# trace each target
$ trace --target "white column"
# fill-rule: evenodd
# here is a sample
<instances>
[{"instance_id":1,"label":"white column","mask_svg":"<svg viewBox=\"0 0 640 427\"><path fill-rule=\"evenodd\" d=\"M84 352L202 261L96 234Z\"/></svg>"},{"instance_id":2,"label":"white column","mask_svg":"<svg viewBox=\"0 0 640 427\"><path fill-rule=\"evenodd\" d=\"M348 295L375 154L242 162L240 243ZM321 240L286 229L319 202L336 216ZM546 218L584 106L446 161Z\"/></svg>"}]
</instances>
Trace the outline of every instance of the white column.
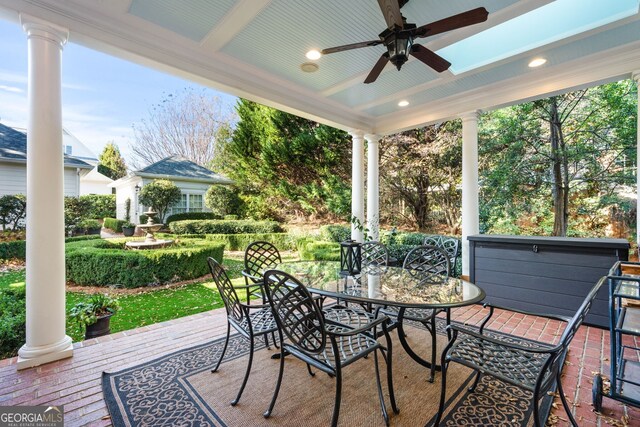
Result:
<instances>
[{"instance_id":1,"label":"white column","mask_svg":"<svg viewBox=\"0 0 640 427\"><path fill-rule=\"evenodd\" d=\"M69 35L67 30L29 16L21 15L21 21L28 38L28 93L29 115L27 131L27 172L26 303L26 343L19 351L17 369L27 368L71 356L73 351L72 340L65 332L65 282L64 233L62 125L61 110L61 51Z\"/></svg>"},{"instance_id":2,"label":"white column","mask_svg":"<svg viewBox=\"0 0 640 427\"><path fill-rule=\"evenodd\" d=\"M352 219L351 238L356 241L363 242L363 233L355 228L353 221L355 217L361 225L366 226L364 216L364 145L363 132L359 131L354 131L350 133L352 137Z\"/></svg>"},{"instance_id":3,"label":"white column","mask_svg":"<svg viewBox=\"0 0 640 427\"><path fill-rule=\"evenodd\" d=\"M479 233L479 197L478 192L479 188L478 181L478 118L479 112L475 111L462 115L462 132L463 136L462 159L462 275L468 277L470 272L469 244L467 236Z\"/></svg>"},{"instance_id":4,"label":"white column","mask_svg":"<svg viewBox=\"0 0 640 427\"><path fill-rule=\"evenodd\" d=\"M381 136L369 134L364 136L368 143L367 152L368 157L367 166L367 227L369 231L370 240L379 241L379 141Z\"/></svg>"},{"instance_id":5,"label":"white column","mask_svg":"<svg viewBox=\"0 0 640 427\"><path fill-rule=\"evenodd\" d=\"M636 139L637 151L636 178L637 182L637 229L636 242L639 248L640 246L640 71L635 71L632 75L633 80L636 82L638 90L637 125L637 141Z\"/></svg>"}]
</instances>

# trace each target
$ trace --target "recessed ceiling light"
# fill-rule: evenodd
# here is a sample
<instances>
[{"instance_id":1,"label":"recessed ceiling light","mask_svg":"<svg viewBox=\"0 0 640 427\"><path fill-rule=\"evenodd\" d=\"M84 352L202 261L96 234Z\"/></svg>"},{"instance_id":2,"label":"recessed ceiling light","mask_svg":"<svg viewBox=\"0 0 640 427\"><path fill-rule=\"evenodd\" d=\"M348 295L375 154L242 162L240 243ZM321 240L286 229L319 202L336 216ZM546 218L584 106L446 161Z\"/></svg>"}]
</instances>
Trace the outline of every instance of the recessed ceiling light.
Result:
<instances>
[{"instance_id":1,"label":"recessed ceiling light","mask_svg":"<svg viewBox=\"0 0 640 427\"><path fill-rule=\"evenodd\" d=\"M319 69L319 66L317 64L309 62L305 62L300 65L301 70L304 72L310 73L315 72Z\"/></svg>"},{"instance_id":2,"label":"recessed ceiling light","mask_svg":"<svg viewBox=\"0 0 640 427\"><path fill-rule=\"evenodd\" d=\"M401 107L405 107L409 105L409 102L406 100L402 100L398 102L398 106Z\"/></svg>"},{"instance_id":3,"label":"recessed ceiling light","mask_svg":"<svg viewBox=\"0 0 640 427\"><path fill-rule=\"evenodd\" d=\"M546 63L548 61L544 58L540 57L541 58L536 58L529 62L528 66L532 68L538 67Z\"/></svg>"},{"instance_id":4,"label":"recessed ceiling light","mask_svg":"<svg viewBox=\"0 0 640 427\"><path fill-rule=\"evenodd\" d=\"M306 54L306 58L310 60L315 60L319 59L322 56L321 53L317 50L314 49L309 51Z\"/></svg>"}]
</instances>

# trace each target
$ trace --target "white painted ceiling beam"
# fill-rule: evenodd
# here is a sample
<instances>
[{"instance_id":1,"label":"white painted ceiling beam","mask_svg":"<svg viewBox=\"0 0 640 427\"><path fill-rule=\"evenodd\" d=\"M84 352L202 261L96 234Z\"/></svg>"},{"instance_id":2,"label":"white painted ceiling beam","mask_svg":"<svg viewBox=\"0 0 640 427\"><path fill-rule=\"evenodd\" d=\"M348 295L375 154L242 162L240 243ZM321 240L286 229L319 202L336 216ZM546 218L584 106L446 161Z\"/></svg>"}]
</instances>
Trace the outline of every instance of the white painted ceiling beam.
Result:
<instances>
[{"instance_id":1,"label":"white painted ceiling beam","mask_svg":"<svg viewBox=\"0 0 640 427\"><path fill-rule=\"evenodd\" d=\"M239 0L222 19L215 28L210 31L201 41L201 45L210 52L215 52L220 50L240 32L253 21L258 14L271 3L272 0Z\"/></svg>"},{"instance_id":2,"label":"white painted ceiling beam","mask_svg":"<svg viewBox=\"0 0 640 427\"><path fill-rule=\"evenodd\" d=\"M640 40L605 52L591 55L557 66L551 66L532 74L523 75L461 93L451 97L420 105L410 110L404 110L385 116L375 124L375 133L386 135L400 131L457 118L461 112L472 110L488 111L533 100L620 80L630 77L632 70L640 68Z\"/></svg>"}]
</instances>

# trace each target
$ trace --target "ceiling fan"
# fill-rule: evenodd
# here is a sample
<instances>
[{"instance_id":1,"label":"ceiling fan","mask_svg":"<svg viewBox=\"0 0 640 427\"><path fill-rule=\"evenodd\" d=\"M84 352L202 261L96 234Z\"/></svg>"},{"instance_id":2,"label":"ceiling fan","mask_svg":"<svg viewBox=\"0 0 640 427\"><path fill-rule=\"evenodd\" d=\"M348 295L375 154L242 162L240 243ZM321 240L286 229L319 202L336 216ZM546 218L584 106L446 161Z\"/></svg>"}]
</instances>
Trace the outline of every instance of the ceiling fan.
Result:
<instances>
[{"instance_id":1,"label":"ceiling fan","mask_svg":"<svg viewBox=\"0 0 640 427\"><path fill-rule=\"evenodd\" d=\"M474 9L437 21L418 27L414 24L407 23L400 10L410 0L377 0L388 26L379 36L379 40L375 40L344 45L321 50L322 55L360 48L384 44L387 50L379 59L365 80L366 84L374 82L378 77L389 61L400 70L402 66L408 59L409 55L413 56L438 72L442 72L448 69L451 63L424 46L414 43L414 39L434 35L486 21L488 16L488 11L483 7Z\"/></svg>"}]
</instances>

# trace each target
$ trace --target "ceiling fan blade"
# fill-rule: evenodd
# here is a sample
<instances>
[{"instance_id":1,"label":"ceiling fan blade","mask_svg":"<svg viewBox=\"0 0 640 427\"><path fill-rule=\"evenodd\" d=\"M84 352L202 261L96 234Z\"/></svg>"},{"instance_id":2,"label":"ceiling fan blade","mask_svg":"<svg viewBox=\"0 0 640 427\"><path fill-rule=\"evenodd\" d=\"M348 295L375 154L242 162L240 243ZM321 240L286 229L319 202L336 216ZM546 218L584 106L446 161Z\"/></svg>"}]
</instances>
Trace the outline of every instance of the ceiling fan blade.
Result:
<instances>
[{"instance_id":1,"label":"ceiling fan blade","mask_svg":"<svg viewBox=\"0 0 640 427\"><path fill-rule=\"evenodd\" d=\"M484 7L480 7L437 21L419 27L412 31L414 37L425 37L434 35L460 28L480 23L486 21L488 16L488 12Z\"/></svg>"},{"instance_id":2,"label":"ceiling fan blade","mask_svg":"<svg viewBox=\"0 0 640 427\"><path fill-rule=\"evenodd\" d=\"M397 27L402 28L403 26L403 21L401 13L400 8L399 0L378 0L379 5L388 27L388 28L392 29L397 26Z\"/></svg>"},{"instance_id":3,"label":"ceiling fan blade","mask_svg":"<svg viewBox=\"0 0 640 427\"><path fill-rule=\"evenodd\" d=\"M446 70L450 67L451 63L446 60L429 49L423 46L415 43L412 47L411 54L413 56L438 72L442 72Z\"/></svg>"},{"instance_id":4,"label":"ceiling fan blade","mask_svg":"<svg viewBox=\"0 0 640 427\"><path fill-rule=\"evenodd\" d=\"M378 77L386 65L389 61L389 54L385 52L379 59L376 63L364 82L366 84L374 82Z\"/></svg>"},{"instance_id":5,"label":"ceiling fan blade","mask_svg":"<svg viewBox=\"0 0 640 427\"><path fill-rule=\"evenodd\" d=\"M378 45L384 42L380 40L372 40L374 41L369 41L350 44L335 47L324 49L320 53L324 55L332 53L344 51L354 49L365 47Z\"/></svg>"}]
</instances>

